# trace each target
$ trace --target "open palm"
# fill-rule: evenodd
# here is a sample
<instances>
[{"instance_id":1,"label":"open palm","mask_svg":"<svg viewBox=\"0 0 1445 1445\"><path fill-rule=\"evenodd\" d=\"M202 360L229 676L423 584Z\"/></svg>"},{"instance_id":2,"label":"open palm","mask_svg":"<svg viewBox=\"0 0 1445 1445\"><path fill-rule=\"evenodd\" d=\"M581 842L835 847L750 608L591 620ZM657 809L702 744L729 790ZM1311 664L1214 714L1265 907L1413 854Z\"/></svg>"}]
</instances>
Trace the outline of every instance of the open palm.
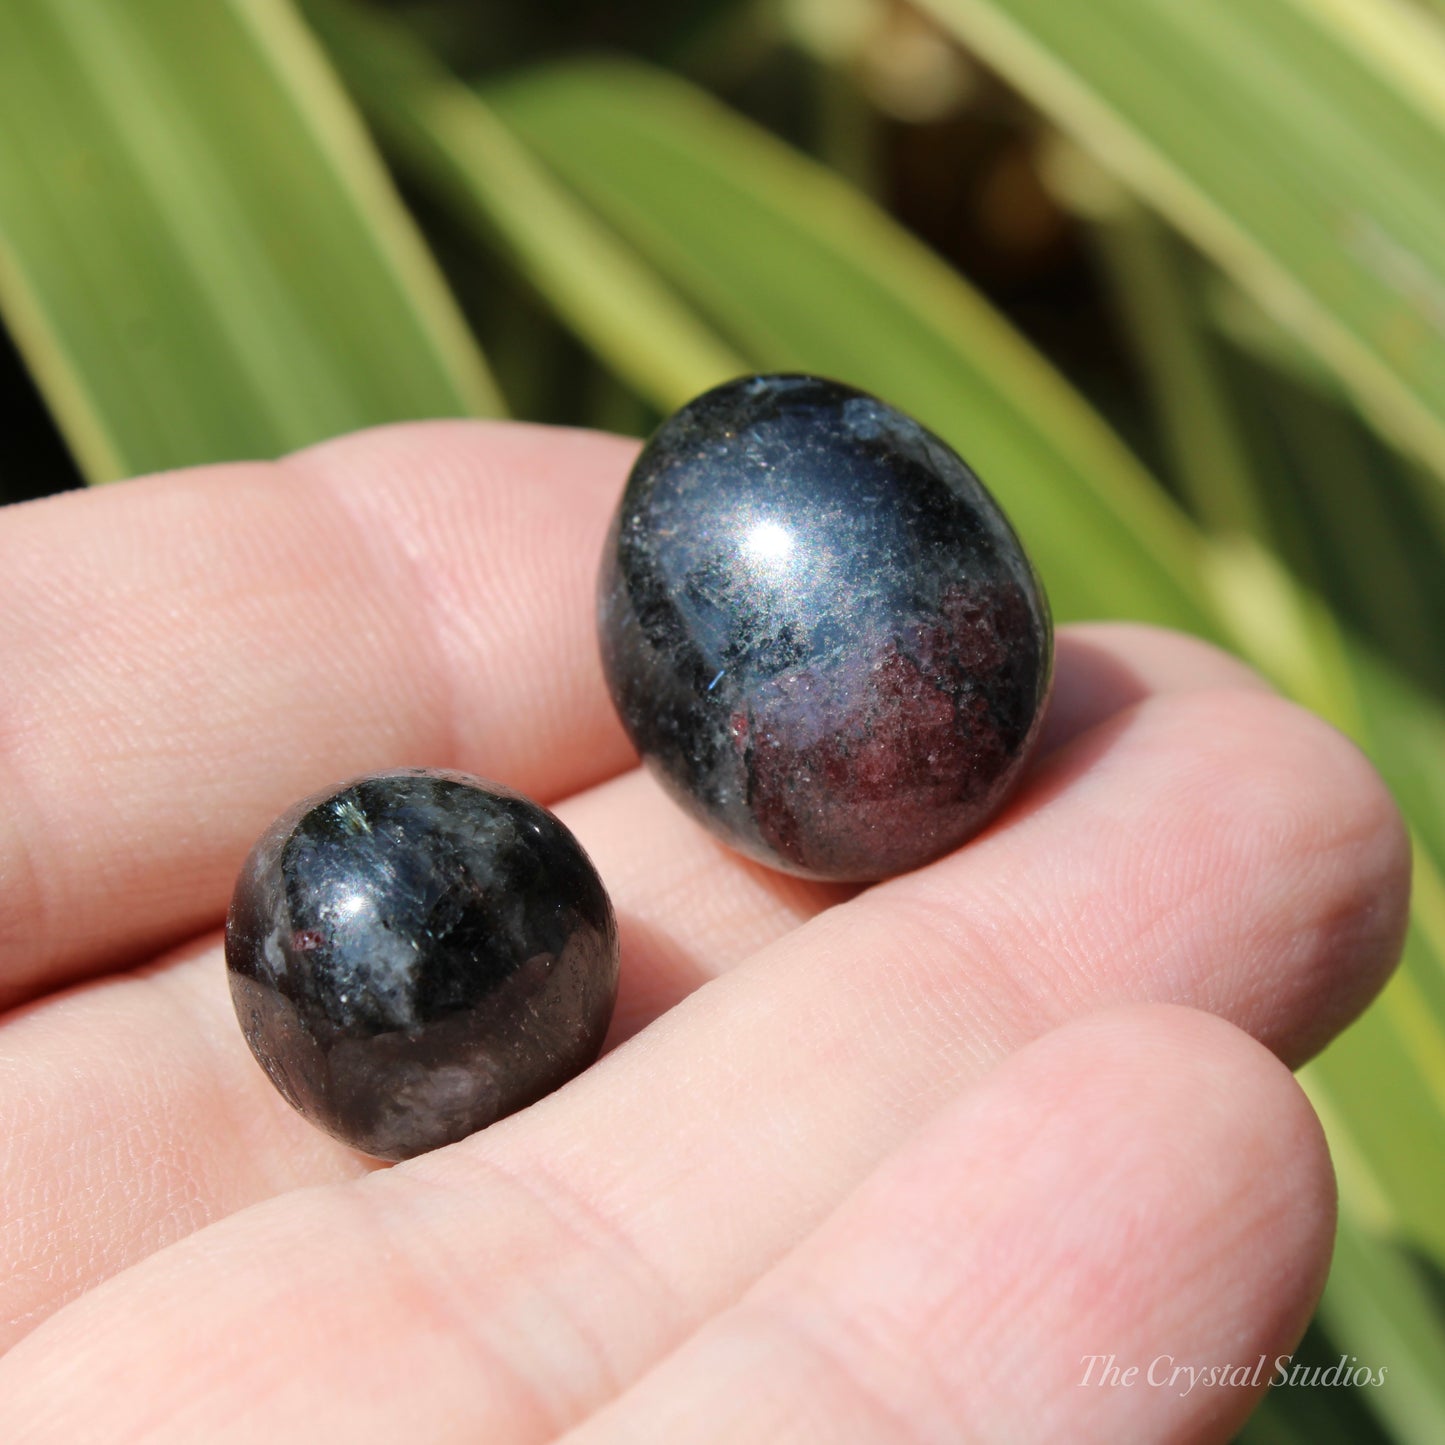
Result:
<instances>
[{"instance_id":1,"label":"open palm","mask_svg":"<svg viewBox=\"0 0 1445 1445\"><path fill-rule=\"evenodd\" d=\"M1252 1406L1255 1388L1159 1383L1169 1368L1253 1363L1291 1349L1320 1291L1332 1242L1333 1182L1318 1125L1289 1073L1361 1009L1396 959L1404 926L1409 852L1393 803L1352 745L1203 643L1139 626L1064 628L1044 748L1004 817L961 852L861 893L780 877L726 852L673 807L632 758L600 681L592 623L593 568L633 447L614 438L528 427L442 423L354 436L278 464L219 467L16 507L0 521L0 1152L0 1440L20 1442L230 1441L809 1442L1224 1440ZM622 924L622 992L609 1055L556 1095L462 1143L383 1171L292 1114L251 1059L231 1011L217 931L240 859L273 814L329 781L395 764L458 767L509 783L554 806L598 863ZM1138 1375L1082 1384L1098 1355Z\"/></svg>"}]
</instances>

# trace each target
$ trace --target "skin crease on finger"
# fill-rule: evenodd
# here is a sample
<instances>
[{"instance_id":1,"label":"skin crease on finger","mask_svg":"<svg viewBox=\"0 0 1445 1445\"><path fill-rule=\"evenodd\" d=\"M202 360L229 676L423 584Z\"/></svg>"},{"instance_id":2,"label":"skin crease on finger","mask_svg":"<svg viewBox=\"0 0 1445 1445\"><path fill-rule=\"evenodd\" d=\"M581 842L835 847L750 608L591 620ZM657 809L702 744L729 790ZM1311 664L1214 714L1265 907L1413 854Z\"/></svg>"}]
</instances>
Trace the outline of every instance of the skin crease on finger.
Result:
<instances>
[{"instance_id":1,"label":"skin crease on finger","mask_svg":"<svg viewBox=\"0 0 1445 1445\"><path fill-rule=\"evenodd\" d=\"M210 1221L292 1187L353 1177L370 1166L311 1129L275 1097L241 1046L212 946L27 1009L0 1032L0 1156L6 1177L17 1181L0 1227L0 1342L8 1346L73 1295ZM645 776L631 775L571 800L562 811L601 865L621 909L625 968L612 1042L625 1038L707 980L849 892L773 873L721 849L683 817ZM1061 632L1058 685L1043 747L1050 749L1158 688L1181 690L1213 681L1252 686L1254 677L1230 658L1190 639L1130 625L1094 625ZM116 1207L99 1223L75 1207L79 1180L103 1191Z\"/></svg>"},{"instance_id":2,"label":"skin crease on finger","mask_svg":"<svg viewBox=\"0 0 1445 1445\"><path fill-rule=\"evenodd\" d=\"M207 1418L234 1421L231 1439L340 1408L361 1439L405 1429L449 1439L460 1425L499 1440L539 1440L594 1408L779 1258L920 1121L1012 1049L1078 1010L1128 994L1208 999L1291 1055L1321 1027L1336 1027L1381 979L1398 944L1403 852L1376 784L1355 753L1324 726L1269 696L1209 693L1151 699L1065 747L1042 767L1011 818L953 858L831 910L681 1005L564 1092L468 1142L354 1186L293 1194L206 1231L60 1313L0 1364L15 1429L45 1422L49 1438L103 1438L65 1383L82 1376L106 1396L105 1429L183 1439ZM1199 861L1165 856L1181 822L1213 807L1234 829ZM1396 900L1355 933L1311 916L1342 909L1352 889ZM1078 836L1090 838L1086 867L1062 869ZM1051 908L1035 911L1039 867L1050 873ZM1261 993L1250 980L1273 968L1284 985ZM239 1353L225 1342L262 1339L267 1350ZM203 1335L185 1302L206 1299ZM1101 896L1117 904L1079 929ZM1297 764L1309 785L1279 790ZM310 1356L314 1371L298 1376L287 1363ZM1140 867L1158 894L1139 894Z\"/></svg>"}]
</instances>

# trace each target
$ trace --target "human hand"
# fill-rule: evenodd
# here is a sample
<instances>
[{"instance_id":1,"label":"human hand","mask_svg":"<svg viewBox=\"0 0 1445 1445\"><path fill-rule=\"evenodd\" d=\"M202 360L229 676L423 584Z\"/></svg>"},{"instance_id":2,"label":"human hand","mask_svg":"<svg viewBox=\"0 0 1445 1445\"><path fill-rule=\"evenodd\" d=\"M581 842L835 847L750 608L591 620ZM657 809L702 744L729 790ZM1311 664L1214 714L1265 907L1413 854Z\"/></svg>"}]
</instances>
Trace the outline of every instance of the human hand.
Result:
<instances>
[{"instance_id":1,"label":"human hand","mask_svg":"<svg viewBox=\"0 0 1445 1445\"><path fill-rule=\"evenodd\" d=\"M443 423L348 437L283 463L205 469L27 505L1 514L0 997L0 1350L0 1440L20 1442L439 1441L814 1442L1226 1440L1255 1401L1253 1389L1082 1385L1088 1356L1206 1367L1290 1350L1321 1289L1333 1234L1333 1183L1319 1127L1288 1071L1362 1009L1399 954L1408 892L1408 844L1390 798L1354 747L1204 643L1128 624L1063 628L1044 747L1004 817L970 845L927 868L859 893L780 877L727 852L686 819L635 766L600 680L592 618L593 571L632 444L547 428ZM623 965L613 1053L557 1094L459 1144L385 1171L313 1130L283 1103L252 1060L230 1008L217 931L238 865L259 829L294 798L346 776L391 765L460 766L553 804L596 861L620 914Z\"/></svg>"}]
</instances>

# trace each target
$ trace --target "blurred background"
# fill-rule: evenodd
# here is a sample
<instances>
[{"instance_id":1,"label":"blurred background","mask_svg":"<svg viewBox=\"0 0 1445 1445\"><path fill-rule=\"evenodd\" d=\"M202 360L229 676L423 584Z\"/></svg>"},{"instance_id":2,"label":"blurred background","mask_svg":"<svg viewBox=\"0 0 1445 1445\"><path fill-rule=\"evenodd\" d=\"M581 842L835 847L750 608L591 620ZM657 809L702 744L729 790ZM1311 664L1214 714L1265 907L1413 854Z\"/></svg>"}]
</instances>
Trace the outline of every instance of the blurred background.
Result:
<instances>
[{"instance_id":1,"label":"blurred background","mask_svg":"<svg viewBox=\"0 0 1445 1445\"><path fill-rule=\"evenodd\" d=\"M1251 1442L1445 1442L1445 0L470 0L5 0L0 13L0 498L8 502L162 467L275 454L352 428L408 417L500 414L642 434L697 391L745 370L808 369L864 386L916 415L960 449L1003 501L1040 567L1059 618L1126 616L1182 627L1231 647L1360 742L1396 789L1416 832L1416 904L1405 966L1375 1008L1302 1076L1331 1134L1342 1197L1334 1273L1297 1362L1388 1370L1384 1386L1274 1389L1242 1437Z\"/></svg>"}]
</instances>

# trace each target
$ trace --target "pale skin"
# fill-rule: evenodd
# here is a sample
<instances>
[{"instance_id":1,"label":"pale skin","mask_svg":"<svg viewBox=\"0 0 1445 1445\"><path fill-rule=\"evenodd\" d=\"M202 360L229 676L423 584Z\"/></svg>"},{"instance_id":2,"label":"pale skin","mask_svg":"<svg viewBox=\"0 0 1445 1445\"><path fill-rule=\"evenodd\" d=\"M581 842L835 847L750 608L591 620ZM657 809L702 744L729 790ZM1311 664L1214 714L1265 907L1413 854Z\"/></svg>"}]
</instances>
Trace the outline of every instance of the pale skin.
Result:
<instances>
[{"instance_id":1,"label":"pale skin","mask_svg":"<svg viewBox=\"0 0 1445 1445\"><path fill-rule=\"evenodd\" d=\"M633 444L593 434L444 422L349 437L287 461L183 472L0 512L0 1190L0 1440L34 1442L485 1442L496 1445L746 1442L1227 1441L1257 1399L1251 1387L1159 1388L1141 1378L1158 1356L1207 1367L1289 1352L1303 1330L1327 1272L1334 1220L1333 1178L1319 1125L1290 1073L1367 1005L1398 956L1408 896L1408 844L1391 798L1354 746L1205 643L1133 624L1064 627L1044 748L1003 818L966 848L916 873L858 893L784 878L734 857L682 816L638 768L607 701L594 648L591 577ZM595 859L622 918L622 992L608 1056L543 1103L450 1148L382 1170L293 1115L250 1058L229 1006L218 932L237 867L259 829L295 798L358 772L396 765L455 766L506 782L555 807ZM1141 1367L1132 1385L1082 1385L1089 1356Z\"/></svg>"}]
</instances>

